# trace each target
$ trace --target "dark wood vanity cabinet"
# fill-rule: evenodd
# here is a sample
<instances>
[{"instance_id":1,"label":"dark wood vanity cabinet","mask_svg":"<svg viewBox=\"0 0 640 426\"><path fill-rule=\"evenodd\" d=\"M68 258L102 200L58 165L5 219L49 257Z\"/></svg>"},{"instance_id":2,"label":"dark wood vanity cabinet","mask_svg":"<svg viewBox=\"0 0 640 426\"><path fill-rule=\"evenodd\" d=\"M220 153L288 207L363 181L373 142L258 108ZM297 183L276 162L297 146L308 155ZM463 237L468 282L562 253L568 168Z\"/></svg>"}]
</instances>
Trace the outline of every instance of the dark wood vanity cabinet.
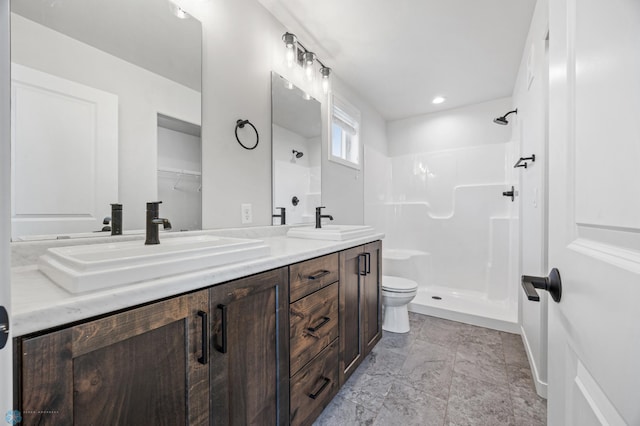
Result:
<instances>
[{"instance_id":1,"label":"dark wood vanity cabinet","mask_svg":"<svg viewBox=\"0 0 640 426\"><path fill-rule=\"evenodd\" d=\"M340 352L340 386L344 383L380 339L382 335L381 284L381 241L377 241L365 245L342 251L340 255Z\"/></svg>"},{"instance_id":2,"label":"dark wood vanity cabinet","mask_svg":"<svg viewBox=\"0 0 640 426\"><path fill-rule=\"evenodd\" d=\"M211 425L287 425L289 420L289 355L288 329L289 325L288 304L288 269L284 267L214 287L209 290L211 324L210 355Z\"/></svg>"},{"instance_id":3,"label":"dark wood vanity cabinet","mask_svg":"<svg viewBox=\"0 0 640 426\"><path fill-rule=\"evenodd\" d=\"M59 425L63 424L200 425L310 425L330 402L346 379L381 337L380 279L381 241L298 263L103 317L44 334L15 338L15 407L22 412L23 424Z\"/></svg>"},{"instance_id":4,"label":"dark wood vanity cabinet","mask_svg":"<svg viewBox=\"0 0 640 426\"><path fill-rule=\"evenodd\" d=\"M23 418L23 424L60 425L90 425L105 424L140 425L144 424L205 425L209 423L209 366L203 359L202 325L208 308L208 291L200 291L123 312L39 336L17 340L16 355L18 390L14 393Z\"/></svg>"}]
</instances>

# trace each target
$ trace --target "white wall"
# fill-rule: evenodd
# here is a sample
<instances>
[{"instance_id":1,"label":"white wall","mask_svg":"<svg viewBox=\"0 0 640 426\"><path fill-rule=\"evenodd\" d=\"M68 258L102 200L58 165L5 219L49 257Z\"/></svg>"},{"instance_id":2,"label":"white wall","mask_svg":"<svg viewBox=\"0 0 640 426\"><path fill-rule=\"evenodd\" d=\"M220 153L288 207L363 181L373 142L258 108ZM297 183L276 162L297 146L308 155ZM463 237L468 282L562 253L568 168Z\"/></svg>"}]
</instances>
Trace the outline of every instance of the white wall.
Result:
<instances>
[{"instance_id":1,"label":"white wall","mask_svg":"<svg viewBox=\"0 0 640 426\"><path fill-rule=\"evenodd\" d=\"M47 28L14 14L11 18L12 46L12 61L45 72L117 95L119 100L119 155L119 200L112 200L123 204L123 219L126 229L144 229L146 202L157 199L157 113L162 114L195 124L200 124L200 93Z\"/></svg>"},{"instance_id":2,"label":"white wall","mask_svg":"<svg viewBox=\"0 0 640 426\"><path fill-rule=\"evenodd\" d=\"M513 139L519 142L517 156L527 157L536 154L536 163L530 163L527 169L519 168L516 173L519 193L520 241L519 247L521 260L520 274L546 276L548 272L547 257L547 222L548 218L547 193L547 148L547 116L548 68L545 56L545 40L548 30L548 0L538 0L533 16L513 94L514 106L518 108L518 115L513 127ZM547 369L547 314L548 294L543 291L539 292L541 299L539 303L528 301L523 291L519 291L521 331L534 376L537 391L542 396L546 396Z\"/></svg>"},{"instance_id":3,"label":"white wall","mask_svg":"<svg viewBox=\"0 0 640 426\"><path fill-rule=\"evenodd\" d=\"M388 122L389 156L397 156L406 154L426 152L506 142L510 140L511 132L509 126L501 126L492 124L493 119L504 114L510 110L512 105L511 98L503 98L439 112Z\"/></svg>"}]
</instances>

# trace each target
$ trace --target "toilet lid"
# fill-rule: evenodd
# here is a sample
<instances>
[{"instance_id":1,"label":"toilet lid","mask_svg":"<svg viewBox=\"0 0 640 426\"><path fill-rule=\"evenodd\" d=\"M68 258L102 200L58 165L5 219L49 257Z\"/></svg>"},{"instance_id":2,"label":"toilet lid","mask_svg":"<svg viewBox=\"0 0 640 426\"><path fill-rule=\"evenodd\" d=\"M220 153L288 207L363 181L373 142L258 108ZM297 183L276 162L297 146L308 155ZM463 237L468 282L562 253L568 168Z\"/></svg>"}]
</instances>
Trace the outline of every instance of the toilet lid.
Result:
<instances>
[{"instance_id":1,"label":"toilet lid","mask_svg":"<svg viewBox=\"0 0 640 426\"><path fill-rule=\"evenodd\" d=\"M382 288L389 291L396 292L410 292L416 290L418 286L416 282L405 278L390 276L383 276L382 284Z\"/></svg>"}]
</instances>

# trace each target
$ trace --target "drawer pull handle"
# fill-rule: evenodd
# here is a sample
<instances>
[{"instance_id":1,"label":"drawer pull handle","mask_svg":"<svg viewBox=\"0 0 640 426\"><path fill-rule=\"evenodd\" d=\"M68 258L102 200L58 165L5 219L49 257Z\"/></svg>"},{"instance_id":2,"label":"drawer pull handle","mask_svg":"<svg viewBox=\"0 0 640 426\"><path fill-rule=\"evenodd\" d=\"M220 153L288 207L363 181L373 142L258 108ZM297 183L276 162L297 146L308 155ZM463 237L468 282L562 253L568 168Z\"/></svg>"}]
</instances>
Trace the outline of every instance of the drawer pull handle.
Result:
<instances>
[{"instance_id":1,"label":"drawer pull handle","mask_svg":"<svg viewBox=\"0 0 640 426\"><path fill-rule=\"evenodd\" d=\"M366 255L367 254L363 253L358 255L358 275L362 276L366 276L367 274L367 266ZM364 266L363 268L362 261L363 259L364 261Z\"/></svg>"},{"instance_id":2,"label":"drawer pull handle","mask_svg":"<svg viewBox=\"0 0 640 426\"><path fill-rule=\"evenodd\" d=\"M366 258L366 273L369 274L371 273L371 253L368 252L364 253L364 254Z\"/></svg>"},{"instance_id":3,"label":"drawer pull handle","mask_svg":"<svg viewBox=\"0 0 640 426\"><path fill-rule=\"evenodd\" d=\"M208 317L207 312L201 310L197 312L197 315L201 317L202 330L201 339L202 340L201 345L202 356L196 360L201 364L206 365L208 362L208 346L209 342L208 335Z\"/></svg>"},{"instance_id":4,"label":"drawer pull handle","mask_svg":"<svg viewBox=\"0 0 640 426\"><path fill-rule=\"evenodd\" d=\"M311 280L315 280L325 276L329 274L331 272L327 270L322 270L320 271L319 271L314 274L308 276L308 279Z\"/></svg>"},{"instance_id":5,"label":"drawer pull handle","mask_svg":"<svg viewBox=\"0 0 640 426\"><path fill-rule=\"evenodd\" d=\"M315 393L309 394L309 398L316 400L318 397L326 388L331 382L331 380L329 378L323 377L323 381L324 381L322 385Z\"/></svg>"},{"instance_id":6,"label":"drawer pull handle","mask_svg":"<svg viewBox=\"0 0 640 426\"><path fill-rule=\"evenodd\" d=\"M216 341L215 345L216 349L223 354L227 354L227 306L222 304L217 305L217 309L220 309L222 314L221 319L221 324L222 344L218 345Z\"/></svg>"},{"instance_id":7,"label":"drawer pull handle","mask_svg":"<svg viewBox=\"0 0 640 426\"><path fill-rule=\"evenodd\" d=\"M330 321L330 318L325 316L326 317L323 317L322 321L313 327L310 327L306 329L311 332L315 332L321 328L325 325Z\"/></svg>"}]
</instances>

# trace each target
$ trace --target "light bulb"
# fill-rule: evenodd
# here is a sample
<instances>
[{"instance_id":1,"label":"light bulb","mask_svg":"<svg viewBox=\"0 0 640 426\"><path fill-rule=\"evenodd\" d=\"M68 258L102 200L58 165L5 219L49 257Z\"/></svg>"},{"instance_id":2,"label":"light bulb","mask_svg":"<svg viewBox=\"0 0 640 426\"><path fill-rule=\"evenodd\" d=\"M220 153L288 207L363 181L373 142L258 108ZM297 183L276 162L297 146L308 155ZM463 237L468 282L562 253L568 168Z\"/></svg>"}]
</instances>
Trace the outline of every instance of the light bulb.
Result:
<instances>
[{"instance_id":1,"label":"light bulb","mask_svg":"<svg viewBox=\"0 0 640 426\"><path fill-rule=\"evenodd\" d=\"M433 104L440 104L444 102L447 99L441 96L436 96L432 101Z\"/></svg>"},{"instance_id":2,"label":"light bulb","mask_svg":"<svg viewBox=\"0 0 640 426\"><path fill-rule=\"evenodd\" d=\"M293 45L289 45L287 46L286 47L286 63L288 68L292 68L294 62L295 54L295 49Z\"/></svg>"},{"instance_id":3,"label":"light bulb","mask_svg":"<svg viewBox=\"0 0 640 426\"><path fill-rule=\"evenodd\" d=\"M330 87L330 77L331 69L327 67L323 66L320 70L320 71L322 78L322 89L324 94L328 94Z\"/></svg>"},{"instance_id":4,"label":"light bulb","mask_svg":"<svg viewBox=\"0 0 640 426\"><path fill-rule=\"evenodd\" d=\"M305 52L303 56L304 70L305 76L308 81L313 81L314 77L314 62L317 56L312 52Z\"/></svg>"},{"instance_id":5,"label":"light bulb","mask_svg":"<svg viewBox=\"0 0 640 426\"><path fill-rule=\"evenodd\" d=\"M285 52L286 64L288 68L292 68L295 61L296 53L296 44L297 40L295 35L287 32L282 37L283 41L285 44Z\"/></svg>"}]
</instances>

